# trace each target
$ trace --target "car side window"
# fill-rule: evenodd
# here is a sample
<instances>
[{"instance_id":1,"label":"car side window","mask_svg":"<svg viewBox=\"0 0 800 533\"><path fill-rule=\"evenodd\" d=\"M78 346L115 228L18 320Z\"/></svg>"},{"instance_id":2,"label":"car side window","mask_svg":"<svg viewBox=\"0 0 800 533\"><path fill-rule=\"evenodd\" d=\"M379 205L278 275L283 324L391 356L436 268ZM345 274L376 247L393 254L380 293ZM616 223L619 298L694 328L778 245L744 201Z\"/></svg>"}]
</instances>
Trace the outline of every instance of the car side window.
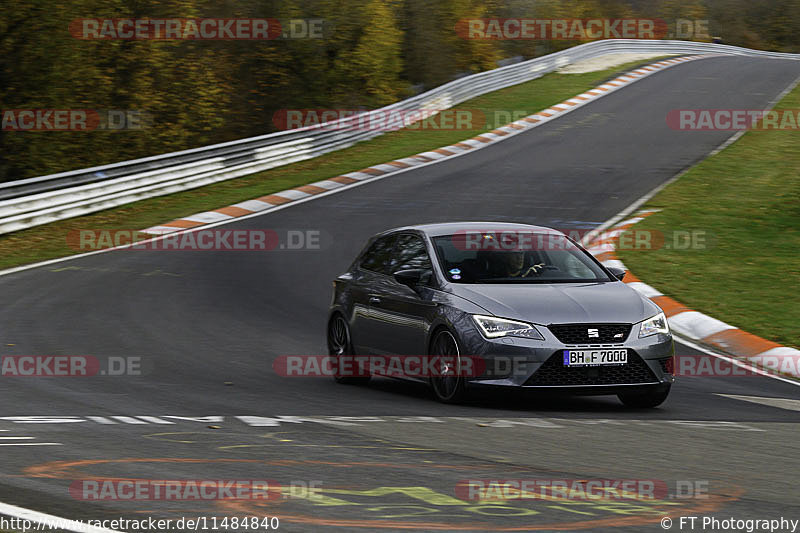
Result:
<instances>
[{"instance_id":1,"label":"car side window","mask_svg":"<svg viewBox=\"0 0 800 533\"><path fill-rule=\"evenodd\" d=\"M423 269L430 272L427 276L423 277L423 284L429 283L432 275L432 264L424 242L421 238L415 235L407 234L399 235L395 253L395 259L393 263L393 271L413 269Z\"/></svg>"},{"instance_id":2,"label":"car side window","mask_svg":"<svg viewBox=\"0 0 800 533\"><path fill-rule=\"evenodd\" d=\"M388 274L389 267L392 260L392 252L396 239L396 235L392 235L378 238L370 247L364 255L359 265L363 269L381 273Z\"/></svg>"}]
</instances>

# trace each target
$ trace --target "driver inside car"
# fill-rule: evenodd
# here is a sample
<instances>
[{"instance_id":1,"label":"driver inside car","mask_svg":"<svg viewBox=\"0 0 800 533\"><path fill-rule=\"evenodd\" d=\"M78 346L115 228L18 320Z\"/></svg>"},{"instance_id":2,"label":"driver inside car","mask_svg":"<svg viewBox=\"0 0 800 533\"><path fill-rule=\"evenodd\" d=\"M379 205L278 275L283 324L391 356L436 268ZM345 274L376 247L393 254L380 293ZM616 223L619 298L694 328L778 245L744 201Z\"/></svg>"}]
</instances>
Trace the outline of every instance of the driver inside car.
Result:
<instances>
[{"instance_id":1,"label":"driver inside car","mask_svg":"<svg viewBox=\"0 0 800 533\"><path fill-rule=\"evenodd\" d=\"M536 275L545 267L544 263L533 264L526 267L526 262L527 254L522 251L512 251L502 254L503 270L499 277L527 277L531 275Z\"/></svg>"}]
</instances>

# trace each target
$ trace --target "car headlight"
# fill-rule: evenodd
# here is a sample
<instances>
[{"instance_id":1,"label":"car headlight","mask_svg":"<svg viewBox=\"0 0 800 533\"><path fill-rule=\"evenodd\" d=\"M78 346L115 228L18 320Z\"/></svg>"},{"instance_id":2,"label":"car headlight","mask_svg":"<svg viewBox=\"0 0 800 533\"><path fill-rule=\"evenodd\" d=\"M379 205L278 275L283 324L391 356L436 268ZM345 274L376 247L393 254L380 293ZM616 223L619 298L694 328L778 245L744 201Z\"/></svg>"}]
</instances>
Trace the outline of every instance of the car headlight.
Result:
<instances>
[{"instance_id":1,"label":"car headlight","mask_svg":"<svg viewBox=\"0 0 800 533\"><path fill-rule=\"evenodd\" d=\"M489 316L479 315L472 315L473 319L485 337L491 339L507 336L529 338L527 339L545 340L539 332L533 325L528 323Z\"/></svg>"},{"instance_id":2,"label":"car headlight","mask_svg":"<svg viewBox=\"0 0 800 533\"><path fill-rule=\"evenodd\" d=\"M669 335L670 331L666 316L662 312L642 322L640 326L639 338L641 338L661 333Z\"/></svg>"}]
</instances>

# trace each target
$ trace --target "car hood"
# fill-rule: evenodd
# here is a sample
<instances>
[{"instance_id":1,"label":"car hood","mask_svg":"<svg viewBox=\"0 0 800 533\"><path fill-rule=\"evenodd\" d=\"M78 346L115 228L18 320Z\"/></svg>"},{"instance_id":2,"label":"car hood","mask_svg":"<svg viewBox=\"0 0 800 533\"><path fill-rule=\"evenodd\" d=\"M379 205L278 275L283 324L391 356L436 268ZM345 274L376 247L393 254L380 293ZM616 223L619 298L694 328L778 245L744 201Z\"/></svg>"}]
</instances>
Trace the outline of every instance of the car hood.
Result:
<instances>
[{"instance_id":1,"label":"car hood","mask_svg":"<svg viewBox=\"0 0 800 533\"><path fill-rule=\"evenodd\" d=\"M634 290L623 283L607 283L518 284L452 284L451 288L453 293L474 303L485 309L495 316L526 321L543 325L562 323L605 322L608 323L635 323L657 314L659 310L656 305L642 297Z\"/></svg>"}]
</instances>

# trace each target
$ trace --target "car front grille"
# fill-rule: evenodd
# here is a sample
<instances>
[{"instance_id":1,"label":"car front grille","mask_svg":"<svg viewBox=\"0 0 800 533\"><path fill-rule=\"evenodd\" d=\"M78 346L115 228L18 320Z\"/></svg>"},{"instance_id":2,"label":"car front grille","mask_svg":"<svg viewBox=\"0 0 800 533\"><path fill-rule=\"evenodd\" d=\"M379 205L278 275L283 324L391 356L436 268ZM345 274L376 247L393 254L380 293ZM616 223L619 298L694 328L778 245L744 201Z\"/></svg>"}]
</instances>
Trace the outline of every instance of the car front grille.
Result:
<instances>
[{"instance_id":1,"label":"car front grille","mask_svg":"<svg viewBox=\"0 0 800 533\"><path fill-rule=\"evenodd\" d=\"M563 365L563 351L559 351L554 354L525 382L524 386L584 386L653 383L658 381L654 374L640 356L630 349L627 364L612 366L572 367Z\"/></svg>"},{"instance_id":2,"label":"car front grille","mask_svg":"<svg viewBox=\"0 0 800 533\"><path fill-rule=\"evenodd\" d=\"M582 324L557 324L549 325L548 329L557 337L559 341L565 344L598 344L623 343L628 337L632 328L632 324L598 324L584 323Z\"/></svg>"}]
</instances>

